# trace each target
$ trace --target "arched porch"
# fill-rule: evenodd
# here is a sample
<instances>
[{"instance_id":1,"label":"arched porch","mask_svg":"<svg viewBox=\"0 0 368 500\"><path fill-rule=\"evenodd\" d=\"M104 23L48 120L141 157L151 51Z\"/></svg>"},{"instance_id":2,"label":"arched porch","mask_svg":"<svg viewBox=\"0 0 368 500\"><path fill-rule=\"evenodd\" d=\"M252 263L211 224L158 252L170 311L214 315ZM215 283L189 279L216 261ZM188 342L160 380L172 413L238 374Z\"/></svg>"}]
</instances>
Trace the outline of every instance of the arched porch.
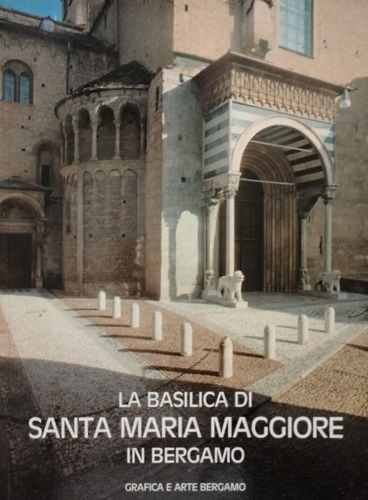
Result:
<instances>
[{"instance_id":1,"label":"arched porch","mask_svg":"<svg viewBox=\"0 0 368 500\"><path fill-rule=\"evenodd\" d=\"M331 245L332 235L331 204L335 189L335 176L332 161L322 142L311 129L297 119L277 116L271 116L257 121L241 134L233 150L231 170L227 175L227 185L217 189L220 201L219 218L219 275L232 275L237 268L245 273L244 290L293 292L298 288L311 290L307 264L308 246L306 222L310 212L320 197L325 203L325 225L323 241L324 265L323 279L327 283L332 271Z\"/></svg>"}]
</instances>

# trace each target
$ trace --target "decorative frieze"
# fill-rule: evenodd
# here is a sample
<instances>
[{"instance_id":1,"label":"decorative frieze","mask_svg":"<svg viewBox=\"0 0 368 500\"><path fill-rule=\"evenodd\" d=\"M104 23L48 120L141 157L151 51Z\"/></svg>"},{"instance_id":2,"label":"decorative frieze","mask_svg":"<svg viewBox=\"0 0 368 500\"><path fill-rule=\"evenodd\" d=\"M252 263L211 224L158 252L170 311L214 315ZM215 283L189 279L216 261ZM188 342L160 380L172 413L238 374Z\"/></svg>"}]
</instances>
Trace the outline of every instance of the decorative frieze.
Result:
<instances>
[{"instance_id":1,"label":"decorative frieze","mask_svg":"<svg viewBox=\"0 0 368 500\"><path fill-rule=\"evenodd\" d=\"M231 95L236 99L246 103L274 109L297 115L329 122L334 120L335 105L334 100L335 97L320 90L308 88L300 85L279 80L274 77L254 74L243 68L238 67L231 70Z\"/></svg>"},{"instance_id":2,"label":"decorative frieze","mask_svg":"<svg viewBox=\"0 0 368 500\"><path fill-rule=\"evenodd\" d=\"M202 99L206 113L228 100L232 99L243 103L327 122L333 122L335 114L335 100L341 90L338 86L281 69L260 61L234 54L229 54L209 67L196 77L202 92Z\"/></svg>"}]
</instances>

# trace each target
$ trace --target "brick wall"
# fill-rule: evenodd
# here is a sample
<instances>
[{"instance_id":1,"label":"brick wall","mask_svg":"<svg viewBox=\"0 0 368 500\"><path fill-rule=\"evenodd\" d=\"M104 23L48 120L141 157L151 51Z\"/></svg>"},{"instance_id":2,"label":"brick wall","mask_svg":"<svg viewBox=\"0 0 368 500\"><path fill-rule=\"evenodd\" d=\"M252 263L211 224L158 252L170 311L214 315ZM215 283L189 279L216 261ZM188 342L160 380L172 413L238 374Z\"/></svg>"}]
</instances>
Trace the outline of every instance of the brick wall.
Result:
<instances>
[{"instance_id":1,"label":"brick wall","mask_svg":"<svg viewBox=\"0 0 368 500\"><path fill-rule=\"evenodd\" d=\"M53 34L42 33L19 30L11 31L3 29L0 35L0 67L10 60L20 60L32 70L33 79L32 90L33 95L32 104L25 104L3 101L3 78L0 79L0 113L2 117L0 124L0 145L2 153L0 159L1 178L17 176L28 182L41 183L41 164L45 161L41 157L46 148L50 147L50 164L52 171L52 193L47 198L45 208L47 221L43 240L42 267L45 286L60 286L62 270L62 230L62 194L60 173L62 150L62 144L59 122L54 113L54 107L57 101L64 97L67 89L74 88L105 73L115 65L114 56L106 55L100 51L94 52L77 44L68 45L58 38L53 39ZM72 264L66 266L67 274L75 272ZM37 22L32 18L26 18L25 23ZM73 247L74 241L66 242Z\"/></svg>"},{"instance_id":2,"label":"brick wall","mask_svg":"<svg viewBox=\"0 0 368 500\"><path fill-rule=\"evenodd\" d=\"M137 238L137 176L133 170L126 171L123 177L118 170L111 170L107 177L103 171L97 172L94 181L90 173L85 173L83 177L84 217L84 250L83 277L84 287L87 291L90 285L97 283L117 283L125 294L135 295L137 290L136 281L134 277L134 267Z\"/></svg>"}]
</instances>

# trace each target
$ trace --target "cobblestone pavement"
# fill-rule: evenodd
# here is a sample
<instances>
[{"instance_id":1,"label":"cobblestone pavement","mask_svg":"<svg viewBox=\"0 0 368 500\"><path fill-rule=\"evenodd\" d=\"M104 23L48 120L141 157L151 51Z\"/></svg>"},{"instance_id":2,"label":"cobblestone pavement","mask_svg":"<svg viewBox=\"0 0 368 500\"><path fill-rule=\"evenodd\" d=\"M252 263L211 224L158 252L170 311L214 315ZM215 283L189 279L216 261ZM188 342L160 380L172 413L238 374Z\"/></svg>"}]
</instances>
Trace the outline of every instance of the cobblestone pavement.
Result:
<instances>
[{"instance_id":1,"label":"cobblestone pavement","mask_svg":"<svg viewBox=\"0 0 368 500\"><path fill-rule=\"evenodd\" d=\"M5 317L0 316L1 355L0 360L0 465L2 469L0 491L4 500L79 499L162 498L162 492L147 491L127 492L127 482L151 485L155 482L179 484L193 483L186 492L164 493L169 498L237 498L252 499L303 498L364 499L368 490L367 363L368 350L367 313L368 297L349 294L348 299L334 304L336 311L336 332L328 336L323 329L324 308L331 302L311 297L276 294L250 294L248 310L231 310L197 301L161 303L141 301L141 324L139 329L130 329L129 310L131 301L124 301L122 319L112 320L110 301L106 311L96 311L96 300L63 298L62 302L46 292L15 291L0 294L0 304ZM211 416L233 416L236 423L246 414L250 423L258 417L269 420L276 416L286 418L343 417L344 435L343 439L249 438L242 433L236 438L211 438L208 431ZM85 437L58 439L50 435L43 439L29 439L29 418L34 417L105 417L113 436ZM164 417L186 418L194 416L203 432L201 437L189 435L187 439L121 438L119 433L121 416L130 418L141 417L144 424L151 415L159 421ZM215 450L238 447L246 451L240 464L179 463L151 464L149 459L152 448L167 447L196 447L200 450ZM222 392L230 407L220 405L216 408L148 408L147 395L149 391L173 395L174 391L197 393L208 391ZM224 334L233 338L235 376L226 380L218 378L218 345ZM185 319L193 324L195 353L190 359L178 355L180 326ZM264 361L262 336L265 324L276 325L278 361ZM201 484L216 484L220 482L246 484L246 492L189 491ZM310 342L307 347L296 344L296 320L301 313L309 317ZM152 312L160 309L164 319L164 341L155 344L150 338ZM234 409L232 405L235 390L253 391L253 407ZM145 445L145 464L126 464L126 447ZM140 396L141 407L119 408L117 400L121 391L125 404L132 391Z\"/></svg>"}]
</instances>

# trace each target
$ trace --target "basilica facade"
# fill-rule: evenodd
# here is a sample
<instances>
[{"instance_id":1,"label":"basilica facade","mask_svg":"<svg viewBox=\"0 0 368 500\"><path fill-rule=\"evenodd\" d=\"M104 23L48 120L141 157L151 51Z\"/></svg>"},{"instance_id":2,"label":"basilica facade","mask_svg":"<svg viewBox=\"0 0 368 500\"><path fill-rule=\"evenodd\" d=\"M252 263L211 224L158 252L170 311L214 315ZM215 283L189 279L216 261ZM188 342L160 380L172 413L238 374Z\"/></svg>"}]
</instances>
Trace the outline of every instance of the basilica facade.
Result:
<instances>
[{"instance_id":1,"label":"basilica facade","mask_svg":"<svg viewBox=\"0 0 368 500\"><path fill-rule=\"evenodd\" d=\"M169 299L199 297L209 275L215 287L219 277L241 269L245 276L243 291L285 292L327 290L337 275L347 280L368 274L368 174L368 112L366 107L368 38L365 33L367 17L364 0L357 0L347 13L344 1L289 0L74 0L64 2L64 18L61 23L0 7L0 52L2 72L0 187L0 286L4 288L62 287L69 293L92 295L102 288L111 294Z\"/></svg>"}]
</instances>

